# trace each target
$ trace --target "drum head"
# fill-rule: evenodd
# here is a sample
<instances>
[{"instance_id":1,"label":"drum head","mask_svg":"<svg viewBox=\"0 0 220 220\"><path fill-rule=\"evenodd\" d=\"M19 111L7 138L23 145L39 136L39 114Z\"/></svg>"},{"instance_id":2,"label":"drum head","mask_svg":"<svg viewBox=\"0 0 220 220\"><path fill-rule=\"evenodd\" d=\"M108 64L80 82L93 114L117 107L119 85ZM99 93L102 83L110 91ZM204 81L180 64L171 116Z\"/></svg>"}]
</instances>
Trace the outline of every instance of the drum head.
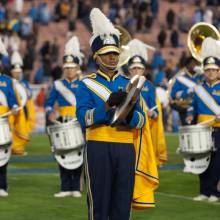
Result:
<instances>
[{"instance_id":1,"label":"drum head","mask_svg":"<svg viewBox=\"0 0 220 220\"><path fill-rule=\"evenodd\" d=\"M9 160L11 155L11 147L7 147L9 148L0 148L0 167L5 165Z\"/></svg>"},{"instance_id":2,"label":"drum head","mask_svg":"<svg viewBox=\"0 0 220 220\"><path fill-rule=\"evenodd\" d=\"M184 163L185 165L184 172L186 172L194 174L200 174L204 172L208 167L210 163L211 157L211 152L209 155L201 158L196 158L196 155L189 158L184 158Z\"/></svg>"},{"instance_id":3,"label":"drum head","mask_svg":"<svg viewBox=\"0 0 220 220\"><path fill-rule=\"evenodd\" d=\"M60 165L65 168L71 170L77 169L79 167L83 164L83 148L78 148L80 149L75 149L71 151L67 151L57 152L54 153L55 158Z\"/></svg>"}]
</instances>

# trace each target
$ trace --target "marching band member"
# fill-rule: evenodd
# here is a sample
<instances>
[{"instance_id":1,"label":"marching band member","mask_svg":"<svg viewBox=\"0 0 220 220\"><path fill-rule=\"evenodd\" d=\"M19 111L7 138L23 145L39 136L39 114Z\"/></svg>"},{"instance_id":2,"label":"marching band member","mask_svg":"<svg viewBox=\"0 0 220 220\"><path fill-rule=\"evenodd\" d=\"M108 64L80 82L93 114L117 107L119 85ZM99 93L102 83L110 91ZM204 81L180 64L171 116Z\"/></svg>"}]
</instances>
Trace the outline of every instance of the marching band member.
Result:
<instances>
[{"instance_id":1,"label":"marching band member","mask_svg":"<svg viewBox=\"0 0 220 220\"><path fill-rule=\"evenodd\" d=\"M217 190L217 184L219 179L220 167L220 117L220 82L218 78L220 71L220 55L216 56L216 53L213 53L209 39L205 39L202 48L206 48L209 50L202 49L205 58L203 61L203 66L205 78L205 82L201 85L194 88L194 94L192 104L189 106L188 111L187 122L192 123L194 117L197 116L197 122L210 121L208 124L214 128L213 134L215 150L211 154L211 160L209 166L206 171L199 175L200 183L200 195L193 199L197 201L207 200L210 202L215 202L219 200L220 194ZM217 51L219 51L220 47L218 47ZM216 49L214 44L214 51ZM211 123L210 118L213 119Z\"/></svg>"},{"instance_id":2,"label":"marching band member","mask_svg":"<svg viewBox=\"0 0 220 220\"><path fill-rule=\"evenodd\" d=\"M162 165L167 159L166 142L164 132L162 117L162 109L159 100L156 96L156 90L152 83L147 79L143 88L142 89L141 94L144 100L147 110L150 122L151 136L155 152L156 158L158 165ZM128 43L129 50L130 48L131 57L128 62L128 71L131 76L138 75L145 75L146 65L148 58L147 49L154 50L151 46L145 44L139 40L134 39Z\"/></svg>"},{"instance_id":3,"label":"marching band member","mask_svg":"<svg viewBox=\"0 0 220 220\"><path fill-rule=\"evenodd\" d=\"M80 51L79 41L77 37L75 36L69 40L65 46L65 50L63 58L63 78L55 81L48 97L45 103L46 115L50 123L54 123L56 119L56 114L54 108L55 102L57 102L59 106L58 110L60 116L64 118L66 117L70 117L72 118L76 116L76 105L75 94L77 90L79 82L78 78L80 71L80 67L82 60L82 55ZM65 197L70 196L77 197L81 197L80 186L80 182L81 170L82 166L76 169L68 169L59 164L60 175L61 183L61 191L53 195L56 197Z\"/></svg>"},{"instance_id":4,"label":"marching band member","mask_svg":"<svg viewBox=\"0 0 220 220\"><path fill-rule=\"evenodd\" d=\"M120 49L119 47L120 33L105 16L99 9L95 8L91 12L90 17L93 31L93 35L90 41L93 57L98 67L98 71L85 77L80 83L76 94L77 104L77 108L76 112L78 120L83 128L86 128L86 137L87 141L85 157L85 167L88 190L88 206L89 212L87 217L91 220L105 220L109 219L120 220L128 220L130 217L130 213L134 183L135 163L135 155L133 141L133 134L132 129L138 129L145 125L145 116L140 106L138 101L133 110L129 114L125 121L121 125L111 126L111 121L113 114L113 107L118 106L123 102L126 96L125 88L129 81L127 78L119 74L116 69L119 59Z\"/></svg>"},{"instance_id":5,"label":"marching band member","mask_svg":"<svg viewBox=\"0 0 220 220\"><path fill-rule=\"evenodd\" d=\"M9 111L10 108L12 112L12 114L16 114L17 113L18 103L14 89L14 87L13 82L11 78L1 73L2 70L0 72L0 116ZM4 164L0 167L0 197L4 197L8 196L7 187L7 165L8 163ZM1 58L5 55L7 55L7 52L0 38L0 58ZM1 68L2 69L2 64L0 64Z\"/></svg>"},{"instance_id":6,"label":"marching band member","mask_svg":"<svg viewBox=\"0 0 220 220\"><path fill-rule=\"evenodd\" d=\"M185 64L185 68L179 71L174 79L172 79L170 90L171 107L178 111L182 125L186 125L186 121L187 109L189 102L190 102L193 95L193 90L194 86L202 82L203 80L203 75L197 72L196 67L200 65L198 61L194 58L192 57L188 57Z\"/></svg>"},{"instance_id":7,"label":"marching band member","mask_svg":"<svg viewBox=\"0 0 220 220\"><path fill-rule=\"evenodd\" d=\"M21 105L24 109L24 115L23 119L19 123L22 128L24 131L25 135L22 134L22 135L18 133L13 130L13 138L12 153L16 155L26 155L25 149L25 145L26 145L29 139L28 135L30 131L34 128L35 124L35 110L33 101L31 97L31 90L29 85L27 81L23 80L23 73L22 69L23 63L22 59L18 51L14 51L11 58L11 75L15 80L16 78L15 84L17 93L18 93L20 99Z\"/></svg>"}]
</instances>

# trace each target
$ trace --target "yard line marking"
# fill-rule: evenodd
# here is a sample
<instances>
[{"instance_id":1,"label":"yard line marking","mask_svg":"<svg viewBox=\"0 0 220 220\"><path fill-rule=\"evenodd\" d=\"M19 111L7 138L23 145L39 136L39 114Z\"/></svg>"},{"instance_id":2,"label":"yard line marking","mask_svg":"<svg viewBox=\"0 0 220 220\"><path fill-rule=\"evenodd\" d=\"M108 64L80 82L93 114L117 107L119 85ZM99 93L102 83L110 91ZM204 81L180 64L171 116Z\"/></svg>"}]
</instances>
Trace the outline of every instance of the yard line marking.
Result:
<instances>
[{"instance_id":1,"label":"yard line marking","mask_svg":"<svg viewBox=\"0 0 220 220\"><path fill-rule=\"evenodd\" d=\"M184 196L182 195L172 194L160 192L154 192L158 195L161 195L167 197L180 199L189 200L195 202L202 202L215 205L220 205L220 203L218 202L211 203L207 201L194 201L192 197Z\"/></svg>"}]
</instances>

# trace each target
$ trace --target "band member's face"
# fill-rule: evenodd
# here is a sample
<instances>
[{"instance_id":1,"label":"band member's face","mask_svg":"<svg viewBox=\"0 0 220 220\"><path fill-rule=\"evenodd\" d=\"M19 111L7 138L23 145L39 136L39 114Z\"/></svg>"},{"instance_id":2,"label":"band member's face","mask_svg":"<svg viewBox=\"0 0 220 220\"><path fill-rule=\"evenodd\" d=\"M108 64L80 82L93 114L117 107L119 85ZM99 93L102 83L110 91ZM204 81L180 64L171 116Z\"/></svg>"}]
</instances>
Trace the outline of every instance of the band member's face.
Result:
<instances>
[{"instance_id":1,"label":"band member's face","mask_svg":"<svg viewBox=\"0 0 220 220\"><path fill-rule=\"evenodd\" d=\"M219 71L220 73L219 69L207 69L206 71L205 69L204 75L205 73L205 77L208 82L214 82L218 80L219 78Z\"/></svg>"},{"instance_id":2,"label":"band member's face","mask_svg":"<svg viewBox=\"0 0 220 220\"><path fill-rule=\"evenodd\" d=\"M69 79L71 80L77 77L79 72L80 71L79 66L75 66L77 67L70 67L64 68L64 76Z\"/></svg>"},{"instance_id":3,"label":"band member's face","mask_svg":"<svg viewBox=\"0 0 220 220\"><path fill-rule=\"evenodd\" d=\"M22 76L22 72L20 71L11 71L11 76L16 79L19 80L21 80Z\"/></svg>"},{"instance_id":4,"label":"band member's face","mask_svg":"<svg viewBox=\"0 0 220 220\"><path fill-rule=\"evenodd\" d=\"M131 76L137 75L141 76L144 75L145 69L143 68L137 67L133 67L135 68L129 68L129 72Z\"/></svg>"},{"instance_id":5,"label":"band member's face","mask_svg":"<svg viewBox=\"0 0 220 220\"><path fill-rule=\"evenodd\" d=\"M100 55L98 56L97 59L98 64L103 65L107 67L110 67L115 68L117 65L119 61L119 54L115 52L111 52L106 54Z\"/></svg>"}]
</instances>

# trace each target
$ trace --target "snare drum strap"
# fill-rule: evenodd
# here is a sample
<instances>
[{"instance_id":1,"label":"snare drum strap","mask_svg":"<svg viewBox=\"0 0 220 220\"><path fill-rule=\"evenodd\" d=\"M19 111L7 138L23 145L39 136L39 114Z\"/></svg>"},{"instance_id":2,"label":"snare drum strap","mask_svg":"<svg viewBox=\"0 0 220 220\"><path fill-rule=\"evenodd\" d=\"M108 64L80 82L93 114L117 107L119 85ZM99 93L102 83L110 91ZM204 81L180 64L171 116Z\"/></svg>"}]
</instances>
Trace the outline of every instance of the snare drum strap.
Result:
<instances>
[{"instance_id":1,"label":"snare drum strap","mask_svg":"<svg viewBox=\"0 0 220 220\"><path fill-rule=\"evenodd\" d=\"M76 100L75 96L72 91L67 88L63 83L62 81L58 80L56 81L55 82L55 87L58 92L62 95L65 100L73 106L76 106Z\"/></svg>"},{"instance_id":2,"label":"snare drum strap","mask_svg":"<svg viewBox=\"0 0 220 220\"><path fill-rule=\"evenodd\" d=\"M195 88L195 92L196 94L207 107L216 115L220 115L220 107L216 102L214 99L201 85L197 85Z\"/></svg>"}]
</instances>

